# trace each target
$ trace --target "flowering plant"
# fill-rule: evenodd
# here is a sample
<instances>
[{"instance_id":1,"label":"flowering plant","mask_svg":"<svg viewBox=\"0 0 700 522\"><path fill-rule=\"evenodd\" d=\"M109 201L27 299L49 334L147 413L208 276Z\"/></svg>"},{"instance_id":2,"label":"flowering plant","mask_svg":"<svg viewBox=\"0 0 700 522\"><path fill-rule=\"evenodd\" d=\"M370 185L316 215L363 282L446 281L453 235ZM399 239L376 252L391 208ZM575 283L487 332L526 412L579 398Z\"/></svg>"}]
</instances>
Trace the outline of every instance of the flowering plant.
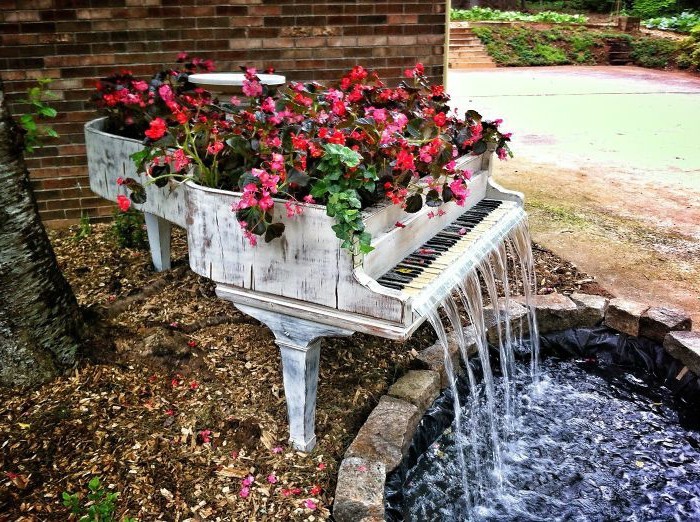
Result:
<instances>
[{"instance_id":1,"label":"flowering plant","mask_svg":"<svg viewBox=\"0 0 700 522\"><path fill-rule=\"evenodd\" d=\"M215 66L212 61L199 58L191 58L185 53L181 53L176 57L179 68L163 70L155 74L148 82L134 77L131 71L123 70L97 81L93 100L97 107L107 116L106 131L121 136L140 139L144 138L144 133L153 119L160 117L172 117L176 110L175 99L180 98L187 92L193 91L192 86L186 81L190 73L214 71Z\"/></svg>"},{"instance_id":2,"label":"flowering plant","mask_svg":"<svg viewBox=\"0 0 700 522\"><path fill-rule=\"evenodd\" d=\"M357 65L334 86L294 83L272 95L260 81L254 69L244 69L243 101L235 97L224 104L186 85L175 91L167 106L170 113L151 117L146 133L145 149L133 156L140 168L157 184L170 178L189 179L206 186L239 191L243 194L233 210L252 245L260 236L268 242L284 233L284 223L274 221L273 210L276 204L284 204L288 218L304 212L302 202L326 204L327 214L336 219L333 228L343 247L356 252L370 252L371 237L364 229L360 210L385 199L403 207L408 212L416 212L425 204L435 207L452 200L463 205L468 193L469 172L455 169L455 160L459 155L485 153L491 146L502 159L509 155L509 135L498 131L499 121L485 121L476 111L468 111L462 119L451 113L443 86L428 84L421 64L405 72L407 79L394 89L386 86L375 73ZM124 181L134 194L143 195L134 179Z\"/></svg>"}]
</instances>

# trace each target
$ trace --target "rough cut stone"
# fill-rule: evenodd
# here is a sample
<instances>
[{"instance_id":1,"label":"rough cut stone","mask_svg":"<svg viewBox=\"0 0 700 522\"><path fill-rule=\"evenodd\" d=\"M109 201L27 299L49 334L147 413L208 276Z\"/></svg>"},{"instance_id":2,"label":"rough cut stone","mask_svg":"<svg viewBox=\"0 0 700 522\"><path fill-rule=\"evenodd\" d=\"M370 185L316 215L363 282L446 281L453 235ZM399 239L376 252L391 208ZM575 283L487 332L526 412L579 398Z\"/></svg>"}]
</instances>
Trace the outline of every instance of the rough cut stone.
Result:
<instances>
[{"instance_id":1,"label":"rough cut stone","mask_svg":"<svg viewBox=\"0 0 700 522\"><path fill-rule=\"evenodd\" d=\"M611 300L606 311L605 318L605 325L613 329L635 337L639 336L640 320L641 316L648 310L649 306L641 303L620 298L616 298Z\"/></svg>"},{"instance_id":2,"label":"rough cut stone","mask_svg":"<svg viewBox=\"0 0 700 522\"><path fill-rule=\"evenodd\" d=\"M411 403L416 406L421 415L427 408L437 397L440 391L440 374L434 371L426 370L421 371L411 370L392 385L388 391L388 395Z\"/></svg>"},{"instance_id":3,"label":"rough cut stone","mask_svg":"<svg viewBox=\"0 0 700 522\"><path fill-rule=\"evenodd\" d=\"M607 297L574 292L570 297L572 301L578 306L577 319L577 326L584 327L590 327L600 324L604 318L609 301Z\"/></svg>"},{"instance_id":4,"label":"rough cut stone","mask_svg":"<svg viewBox=\"0 0 700 522\"><path fill-rule=\"evenodd\" d=\"M356 522L362 520L384 520L384 494L386 474L386 468L382 462L368 460L357 457L350 457L343 460L339 469L333 511L333 516L337 522Z\"/></svg>"},{"instance_id":5,"label":"rough cut stone","mask_svg":"<svg viewBox=\"0 0 700 522\"><path fill-rule=\"evenodd\" d=\"M663 344L665 350L673 357L680 361L692 371L695 375L700 376L700 331L673 331L666 335Z\"/></svg>"},{"instance_id":6,"label":"rough cut stone","mask_svg":"<svg viewBox=\"0 0 700 522\"><path fill-rule=\"evenodd\" d=\"M692 323L691 317L683 310L660 307L651 307L640 317L640 335L646 337L659 343L663 343L665 336L671 331L686 331L691 329Z\"/></svg>"},{"instance_id":7,"label":"rough cut stone","mask_svg":"<svg viewBox=\"0 0 700 522\"><path fill-rule=\"evenodd\" d=\"M421 416L416 406L408 402L385 395L381 397L379 403L372 412L345 454L346 457L356 456L372 461L378 461L384 464L387 472L391 472L400 462L408 448Z\"/></svg>"},{"instance_id":8,"label":"rough cut stone","mask_svg":"<svg viewBox=\"0 0 700 522\"><path fill-rule=\"evenodd\" d=\"M438 373L440 377L440 388L446 388L449 384L444 363L444 348L439 341L423 350L421 350L411 364L412 367L421 370L430 370ZM448 352L453 368L458 368L460 359L458 348L455 344Z\"/></svg>"},{"instance_id":9,"label":"rough cut stone","mask_svg":"<svg viewBox=\"0 0 700 522\"><path fill-rule=\"evenodd\" d=\"M566 329L577 326L578 307L570 298L562 294L553 293L545 295L536 295L532 297L531 305L534 307L537 319L538 330L540 334ZM525 304L525 298L518 295L517 300L520 304Z\"/></svg>"},{"instance_id":10,"label":"rough cut stone","mask_svg":"<svg viewBox=\"0 0 700 522\"><path fill-rule=\"evenodd\" d=\"M529 332L529 324L526 319L527 313L527 308L520 303L521 296L514 296L510 298L509 307L512 334L526 336ZM494 345L498 343L498 332L497 315L492 305L484 307L484 319L487 330L487 338L488 342ZM498 303L502 336L505 335L505 298L499 298Z\"/></svg>"}]
</instances>

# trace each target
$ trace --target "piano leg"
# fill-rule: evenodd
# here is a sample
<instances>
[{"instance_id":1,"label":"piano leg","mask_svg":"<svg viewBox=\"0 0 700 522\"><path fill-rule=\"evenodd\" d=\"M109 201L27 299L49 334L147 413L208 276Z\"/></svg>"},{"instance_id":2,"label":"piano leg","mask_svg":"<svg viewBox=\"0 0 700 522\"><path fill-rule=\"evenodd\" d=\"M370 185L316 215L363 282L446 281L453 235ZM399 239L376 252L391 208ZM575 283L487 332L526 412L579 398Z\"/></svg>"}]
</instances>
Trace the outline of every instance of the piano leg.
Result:
<instances>
[{"instance_id":1,"label":"piano leg","mask_svg":"<svg viewBox=\"0 0 700 522\"><path fill-rule=\"evenodd\" d=\"M171 269L171 257L170 253L171 241L171 223L166 220L148 212L144 212L144 216L149 244L153 263L157 272Z\"/></svg>"},{"instance_id":2,"label":"piano leg","mask_svg":"<svg viewBox=\"0 0 700 522\"><path fill-rule=\"evenodd\" d=\"M334 327L273 312L234 302L235 306L244 313L257 319L269 327L275 336L276 344L280 347L283 370L283 380L289 420L290 443L298 450L309 453L316 445L315 426L315 411L318 381L321 337L352 336L352 331Z\"/></svg>"}]
</instances>

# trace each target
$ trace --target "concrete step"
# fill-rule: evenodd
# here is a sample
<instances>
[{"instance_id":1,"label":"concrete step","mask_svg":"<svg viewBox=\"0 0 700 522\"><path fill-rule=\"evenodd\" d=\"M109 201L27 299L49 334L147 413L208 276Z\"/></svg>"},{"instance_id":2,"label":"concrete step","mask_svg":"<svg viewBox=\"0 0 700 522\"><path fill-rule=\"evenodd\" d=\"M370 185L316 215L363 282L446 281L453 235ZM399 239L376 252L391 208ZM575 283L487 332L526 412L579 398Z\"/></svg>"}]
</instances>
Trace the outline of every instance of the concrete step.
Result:
<instances>
[{"instance_id":1,"label":"concrete step","mask_svg":"<svg viewBox=\"0 0 700 522\"><path fill-rule=\"evenodd\" d=\"M468 62L468 61L481 62L485 62L492 61L491 57L486 53L479 53L457 54L452 54L452 52L449 56L450 60Z\"/></svg>"},{"instance_id":2,"label":"concrete step","mask_svg":"<svg viewBox=\"0 0 700 522\"><path fill-rule=\"evenodd\" d=\"M470 61L468 62L458 61L454 61L450 60L447 66L451 69L468 69L491 68L496 68L496 64L492 62L474 62Z\"/></svg>"},{"instance_id":3,"label":"concrete step","mask_svg":"<svg viewBox=\"0 0 700 522\"><path fill-rule=\"evenodd\" d=\"M482 46L483 44L478 40L461 41L457 41L451 40L450 43L450 47L461 47L478 46Z\"/></svg>"}]
</instances>

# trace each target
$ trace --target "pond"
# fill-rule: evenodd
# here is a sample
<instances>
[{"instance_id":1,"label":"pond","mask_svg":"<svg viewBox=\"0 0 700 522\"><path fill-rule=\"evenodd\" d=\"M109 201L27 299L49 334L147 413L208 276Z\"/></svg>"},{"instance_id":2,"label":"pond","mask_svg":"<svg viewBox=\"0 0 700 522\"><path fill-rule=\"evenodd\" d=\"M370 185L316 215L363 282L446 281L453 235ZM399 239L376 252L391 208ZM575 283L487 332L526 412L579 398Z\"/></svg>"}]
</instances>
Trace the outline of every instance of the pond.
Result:
<instances>
[{"instance_id":1,"label":"pond","mask_svg":"<svg viewBox=\"0 0 700 522\"><path fill-rule=\"evenodd\" d=\"M389 479L390 520L491 520L495 521L584 520L700 520L700 436L697 411L673 396L668 388L658 386L653 376L620 361L634 356L650 364L657 375L664 373L658 364L661 359L674 366L662 353L642 350L634 344L622 358L619 347L607 352L583 354L564 360L552 356L542 362L540 382L532 383L528 378L527 364L519 361L516 382L516 413L510 420L500 414L500 465L494 465L491 438L480 432L489 414L484 400L475 405L465 398L462 413L465 435L455 434L454 423L420 454ZM496 377L495 382L497 403L503 396L502 378ZM677 367L667 368L665 373L678 374ZM432 420L441 417L434 406ZM460 468L459 461L466 462L466 474ZM443 398L448 410L452 401ZM690 375L696 388L698 379Z\"/></svg>"}]
</instances>

